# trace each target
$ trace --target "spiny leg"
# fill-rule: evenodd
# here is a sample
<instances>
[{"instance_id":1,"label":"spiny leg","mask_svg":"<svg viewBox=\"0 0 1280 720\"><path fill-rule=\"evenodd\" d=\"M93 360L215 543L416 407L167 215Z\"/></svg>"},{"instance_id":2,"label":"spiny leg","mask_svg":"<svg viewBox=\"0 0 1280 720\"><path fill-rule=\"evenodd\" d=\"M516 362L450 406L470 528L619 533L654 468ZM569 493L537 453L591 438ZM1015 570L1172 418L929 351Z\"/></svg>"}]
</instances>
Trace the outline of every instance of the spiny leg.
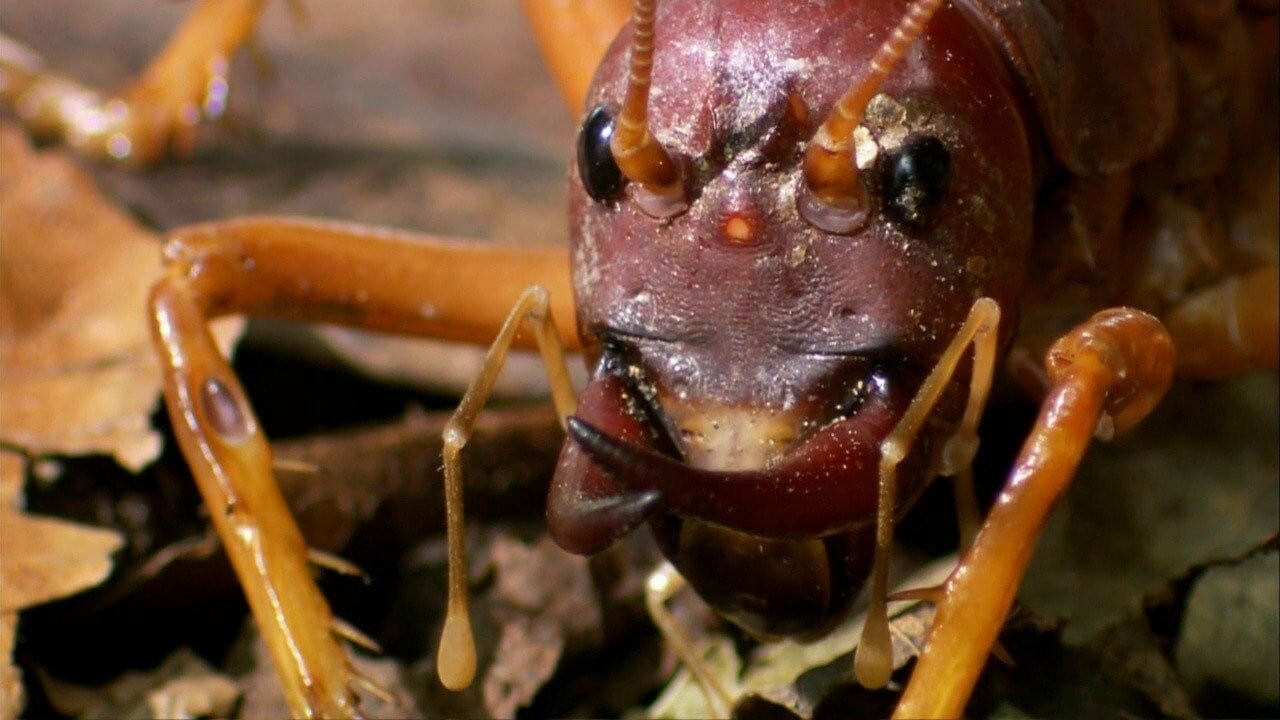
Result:
<instances>
[{"instance_id":1,"label":"spiny leg","mask_svg":"<svg viewBox=\"0 0 1280 720\"><path fill-rule=\"evenodd\" d=\"M355 712L354 698L348 688L350 676L346 654L328 633L333 618L311 575L305 543L271 475L270 450L246 400L244 391L209 335L204 316L179 279L167 278L154 287L152 299L153 333L165 366L164 393L175 431L220 538L240 581L269 651L277 665L292 712L301 716L351 717Z\"/></svg>"},{"instance_id":2,"label":"spiny leg","mask_svg":"<svg viewBox=\"0 0 1280 720\"><path fill-rule=\"evenodd\" d=\"M189 153L194 147L196 126L202 118L216 118L225 110L229 59L250 37L266 0L202 0L195 4L169 42L129 86L110 97L44 67L38 54L10 38L0 35L0 96L33 135L62 141L89 157L144 163L156 162L168 152Z\"/></svg>"},{"instance_id":3,"label":"spiny leg","mask_svg":"<svg viewBox=\"0 0 1280 720\"><path fill-rule=\"evenodd\" d=\"M206 321L221 314L244 313L326 322L475 342L490 338L521 291L539 279L568 298L567 253L562 249L540 251L483 247L343 224L270 218L252 218L188 228L172 235L167 245L168 273L151 291L152 334L162 359L166 403L178 438L276 666L292 713L304 717L347 717L356 714L350 683L363 684L332 633L359 638L334 619L311 574L306 546L273 478L270 451L241 386L210 337ZM488 277L488 293L476 293L474 277ZM572 345L576 336L561 338Z\"/></svg>"},{"instance_id":4,"label":"spiny leg","mask_svg":"<svg viewBox=\"0 0 1280 720\"><path fill-rule=\"evenodd\" d=\"M976 449L976 423L984 405L994 363L994 345L1000 314L998 305L991 298L981 298L975 302L962 326L940 357L897 424L881 444L875 556L870 580L869 603L863 633L855 654L854 673L860 683L869 688L884 687L892 671L892 648L887 615L889 557L891 549L897 508L896 471L898 464L904 459L921 427L954 374L964 351L972 342L975 346L975 360L969 400L960 428L947 445L949 461L944 460L943 469L954 471L964 455Z\"/></svg>"},{"instance_id":5,"label":"spiny leg","mask_svg":"<svg viewBox=\"0 0 1280 720\"><path fill-rule=\"evenodd\" d=\"M448 600L445 620L438 650L437 669L443 685L453 691L469 687L476 670L476 652L470 623L460 454L471 434L477 417L486 402L519 330L526 325L534 336L548 372L554 403L562 424L577 406L564 355L564 347L551 311L547 288L539 285L528 288L518 299L489 349L479 373L468 388L443 432L443 449L448 555Z\"/></svg>"},{"instance_id":6,"label":"spiny leg","mask_svg":"<svg viewBox=\"0 0 1280 720\"><path fill-rule=\"evenodd\" d=\"M1172 342L1160 322L1151 316L1127 307L1100 312L1053 345L1044 361L1052 384L1035 425L1015 463L1009 479L965 558L948 580L925 648L894 717L957 717L962 711L1013 600L1048 512L1067 487L1092 436L1099 432L1123 431L1145 417L1165 393L1171 381L1175 362Z\"/></svg>"},{"instance_id":7,"label":"spiny leg","mask_svg":"<svg viewBox=\"0 0 1280 720\"><path fill-rule=\"evenodd\" d=\"M680 627L672 613L666 607L666 603L686 585L686 581L670 562L664 561L647 579L645 590L646 607L651 619L684 665L689 669L700 685L712 717L729 717L733 702L729 693L710 670L693 642Z\"/></svg>"}]
</instances>

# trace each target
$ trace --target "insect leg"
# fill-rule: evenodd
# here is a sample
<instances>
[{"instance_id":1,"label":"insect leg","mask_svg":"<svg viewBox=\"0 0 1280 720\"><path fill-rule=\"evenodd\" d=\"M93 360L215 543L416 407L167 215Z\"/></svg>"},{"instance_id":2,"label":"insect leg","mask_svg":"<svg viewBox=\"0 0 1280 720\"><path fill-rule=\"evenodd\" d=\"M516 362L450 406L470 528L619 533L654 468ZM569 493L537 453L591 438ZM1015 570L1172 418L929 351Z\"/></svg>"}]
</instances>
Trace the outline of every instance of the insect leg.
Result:
<instances>
[{"instance_id":1,"label":"insect leg","mask_svg":"<svg viewBox=\"0 0 1280 720\"><path fill-rule=\"evenodd\" d=\"M249 39L266 0L201 0L192 9L164 48L134 82L117 95L106 96L71 79L44 68L38 54L10 38L0 36L0 97L35 136L64 141L82 154L99 159L122 160L142 164L157 161L171 150L188 154L194 147L196 127L201 118L218 116L225 108L229 59Z\"/></svg>"},{"instance_id":2,"label":"insect leg","mask_svg":"<svg viewBox=\"0 0 1280 720\"><path fill-rule=\"evenodd\" d=\"M961 551L967 550L977 532L980 517L973 480L972 463L979 447L978 426L985 408L993 378L997 351L999 309L995 308L989 322L979 325L973 339L974 353L967 404L959 426L944 444L937 472L939 476L952 477L955 485L956 505Z\"/></svg>"},{"instance_id":3,"label":"insect leg","mask_svg":"<svg viewBox=\"0 0 1280 720\"><path fill-rule=\"evenodd\" d=\"M548 290L539 284L525 290L515 304L486 355L480 372L465 392L455 412L443 430L443 451L448 553L448 603L438 654L437 667L440 680L448 689L459 690L470 685L476 671L476 654L469 616L460 454L467 441L519 330L526 324L535 338L549 375L554 402L562 424L574 412L576 401L564 356L564 347L551 312Z\"/></svg>"},{"instance_id":4,"label":"insect leg","mask_svg":"<svg viewBox=\"0 0 1280 720\"><path fill-rule=\"evenodd\" d=\"M1173 342L1156 318L1128 307L1100 312L1054 344L1045 359L1051 386L1035 425L1020 454L1008 480L968 553L947 581L928 641L894 717L959 717L1008 612L1048 512L1066 488L1092 436L1125 430L1147 415L1168 389L1174 370Z\"/></svg>"},{"instance_id":5,"label":"insect leg","mask_svg":"<svg viewBox=\"0 0 1280 720\"><path fill-rule=\"evenodd\" d=\"M558 0L554 3L543 0L522 0L521 4L546 63L557 83L568 108L574 115L582 111L588 88L599 63L609 45L631 15L631 0Z\"/></svg>"},{"instance_id":6,"label":"insect leg","mask_svg":"<svg viewBox=\"0 0 1280 720\"><path fill-rule=\"evenodd\" d=\"M977 450L976 422L984 405L994 363L994 336L998 327L1000 312L998 305L991 298L980 298L973 305L967 318L924 381L898 423L881 444L875 556L871 574L867 617L861 640L856 651L854 670L858 681L866 687L879 688L886 684L892 671L892 650L887 614L889 559L897 510L896 469L909 450L918 432L953 375L964 351L973 342L976 354L969 402L961 427L945 447L943 469L954 472L964 464L962 456Z\"/></svg>"},{"instance_id":7,"label":"insect leg","mask_svg":"<svg viewBox=\"0 0 1280 720\"><path fill-rule=\"evenodd\" d=\"M349 684L355 681L345 651L332 634L332 614L312 578L307 547L274 480L270 450L242 387L208 333L207 320L222 314L245 313L347 325L474 342L490 339L521 291L539 279L567 299L570 295L566 252L562 249L539 251L484 247L350 225L269 218L253 218L188 228L172 235L165 249L169 270L151 291L152 335L162 362L165 398L175 432L281 678L292 714L303 717L349 717L357 713ZM486 277L486 292L476 292L476 277ZM567 345L577 342L573 335L565 335ZM567 303L556 312L572 312Z\"/></svg>"},{"instance_id":8,"label":"insect leg","mask_svg":"<svg viewBox=\"0 0 1280 720\"><path fill-rule=\"evenodd\" d=\"M694 644L680 627L672 613L667 609L665 603L685 586L686 582L671 563L664 561L647 579L645 593L646 607L650 617L672 649L697 680L704 694L711 717L728 717L733 704L731 696L709 669Z\"/></svg>"},{"instance_id":9,"label":"insect leg","mask_svg":"<svg viewBox=\"0 0 1280 720\"><path fill-rule=\"evenodd\" d=\"M1167 325L1177 350L1179 375L1204 379L1221 379L1251 370L1277 367L1280 350L1280 269L1270 264L1242 276L1234 276L1188 296L1167 315Z\"/></svg>"},{"instance_id":10,"label":"insect leg","mask_svg":"<svg viewBox=\"0 0 1280 720\"><path fill-rule=\"evenodd\" d=\"M181 279L167 278L157 283L152 295L153 334L164 364L164 393L175 431L216 529L240 581L280 675L292 712L300 716L351 717L355 711L345 652L328 633L333 617L312 578L305 543L272 476L270 450L247 403L246 394L207 331L205 316Z\"/></svg>"}]
</instances>

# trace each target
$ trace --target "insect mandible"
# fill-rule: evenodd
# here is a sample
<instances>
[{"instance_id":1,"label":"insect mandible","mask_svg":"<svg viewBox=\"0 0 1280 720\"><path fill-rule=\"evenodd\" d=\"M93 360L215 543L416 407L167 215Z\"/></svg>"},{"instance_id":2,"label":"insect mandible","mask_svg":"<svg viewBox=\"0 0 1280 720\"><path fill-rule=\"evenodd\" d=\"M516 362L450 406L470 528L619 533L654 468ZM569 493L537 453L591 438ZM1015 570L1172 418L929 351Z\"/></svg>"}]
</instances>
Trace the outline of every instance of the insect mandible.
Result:
<instances>
[{"instance_id":1,"label":"insect mandible","mask_svg":"<svg viewBox=\"0 0 1280 720\"><path fill-rule=\"evenodd\" d=\"M965 475L989 374L1010 346L1040 350L1030 336L1067 331L1041 322L1045 314L1085 323L1051 351L1048 363L1045 409L1002 499L944 592L933 636L904 699L902 714L957 714L1008 607L1037 527L1095 430L1105 435L1133 424L1158 400L1175 366L1171 346L1158 320L1133 310L1088 314L1112 302L1134 302L1166 316L1186 374L1201 376L1275 363L1274 249L1222 265L1242 278L1169 279L1147 269L1156 253L1125 247L1137 267L1128 277L1107 263L1121 240L1115 224L1133 204L1183 200L1215 168L1187 172L1162 187L1150 169L1193 164L1175 143L1197 121L1195 99L1180 99L1172 47L1183 38L1194 3L990 3L843 3L803 9L772 3L637 2L635 21L607 51L594 81L567 79L585 114L570 178L571 277L560 253L479 250L332 224L276 219L230 220L177 232L168 245L172 273L154 292L155 331L168 365L166 395L179 435L299 714L351 713L342 654L328 633L328 608L310 578L304 546L270 480L269 452L238 383L204 333L207 318L230 312L274 315L485 343L506 318L488 369L466 398L446 439L452 554L450 615L440 664L450 686L470 679L457 455L505 351L525 323L549 360L560 415L573 418L547 507L552 536L569 551L591 553L647 522L677 569L724 615L759 635L813 635L839 619L870 575L872 611L882 613L892 522L935 473ZM870 621L857 665L866 682L883 682L887 628ZM596 369L576 400L563 371L562 351L581 347ZM1088 228L1083 250L1053 244L1080 239L1050 211L1063 208ZM1094 275L1083 298L1044 292L1083 273ZM482 269L496 292L478 298L469 276ZM1234 8L1214 21L1232 29L1243 22ZM1086 41L1087 28L1103 28L1104 43Z\"/></svg>"}]
</instances>

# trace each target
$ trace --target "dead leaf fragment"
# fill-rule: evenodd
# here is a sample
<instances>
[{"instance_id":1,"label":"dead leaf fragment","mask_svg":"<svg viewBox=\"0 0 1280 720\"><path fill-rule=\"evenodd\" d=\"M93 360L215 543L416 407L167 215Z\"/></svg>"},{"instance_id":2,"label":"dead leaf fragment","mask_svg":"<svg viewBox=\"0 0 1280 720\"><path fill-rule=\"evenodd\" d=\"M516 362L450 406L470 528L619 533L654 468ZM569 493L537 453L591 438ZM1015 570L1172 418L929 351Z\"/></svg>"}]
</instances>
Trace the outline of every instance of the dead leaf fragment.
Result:
<instances>
[{"instance_id":1,"label":"dead leaf fragment","mask_svg":"<svg viewBox=\"0 0 1280 720\"><path fill-rule=\"evenodd\" d=\"M501 537L495 541L492 551L496 572L496 596L519 612L550 621L571 645L598 645L602 640L602 614L586 558L564 552L548 537L543 537L531 546L509 538Z\"/></svg>"},{"instance_id":2,"label":"dead leaf fragment","mask_svg":"<svg viewBox=\"0 0 1280 720\"><path fill-rule=\"evenodd\" d=\"M77 524L56 518L29 515L19 510L24 466L20 457L0 453L0 488L9 500L0 506L0 614L14 613L27 607L69 595L98 584L108 575L112 567L111 557L122 545L123 539L117 531Z\"/></svg>"},{"instance_id":3,"label":"dead leaf fragment","mask_svg":"<svg viewBox=\"0 0 1280 720\"><path fill-rule=\"evenodd\" d=\"M88 686L65 682L46 674L42 677L46 693L60 713L80 717L107 717L131 720L147 720L162 718L228 717L235 708L242 692L233 681L211 668L207 662L187 648L179 648L155 668L146 671L128 672L101 686Z\"/></svg>"},{"instance_id":4,"label":"dead leaf fragment","mask_svg":"<svg viewBox=\"0 0 1280 720\"><path fill-rule=\"evenodd\" d=\"M12 653L16 639L17 614L13 612L0 613L0 655L3 659L0 663L0 720L13 720L25 703L25 692L23 687L21 671L11 661Z\"/></svg>"},{"instance_id":5,"label":"dead leaf fragment","mask_svg":"<svg viewBox=\"0 0 1280 720\"><path fill-rule=\"evenodd\" d=\"M0 590L0 613L11 612L75 593L98 584L108 575L112 567L111 555L123 545L123 538L114 530L90 527L55 518L27 515L11 509L0 508Z\"/></svg>"},{"instance_id":6,"label":"dead leaf fragment","mask_svg":"<svg viewBox=\"0 0 1280 720\"><path fill-rule=\"evenodd\" d=\"M149 337L145 313L147 293L160 272L159 238L103 197L89 175L58 151L35 152L18 130L5 125L0 131L0 287L0 423L0 438L35 453L112 454L124 466L136 472L158 454L161 440L148 421L159 393L160 375Z\"/></svg>"},{"instance_id":7,"label":"dead leaf fragment","mask_svg":"<svg viewBox=\"0 0 1280 720\"><path fill-rule=\"evenodd\" d=\"M554 623L546 619L519 616L504 625L495 652L495 659L485 676L482 689L486 708L493 717L515 717L517 710L529 704L538 691L554 673L564 649L564 636Z\"/></svg>"},{"instance_id":8,"label":"dead leaf fragment","mask_svg":"<svg viewBox=\"0 0 1280 720\"><path fill-rule=\"evenodd\" d=\"M11 662L19 610L78 592L100 583L112 570L112 554L122 546L123 539L116 531L84 526L58 519L27 515L20 511L24 473L24 460L11 454L0 453L0 720L12 720L23 706L25 694L20 670Z\"/></svg>"},{"instance_id":9,"label":"dead leaf fragment","mask_svg":"<svg viewBox=\"0 0 1280 720\"><path fill-rule=\"evenodd\" d=\"M1099 656L1098 673L1133 688L1143 695L1166 717L1184 719L1199 717L1180 676L1171 664L1164 641L1152 633L1145 619L1133 619L1101 632L1094 642L1092 650Z\"/></svg>"},{"instance_id":10,"label":"dead leaf fragment","mask_svg":"<svg viewBox=\"0 0 1280 720\"><path fill-rule=\"evenodd\" d=\"M16 640L17 612L0 612L0 720L12 720L26 703L21 671L12 662L12 653ZM0 513L21 507L23 499L23 482L24 462L20 457L6 453L0 453ZM0 563L3 557L3 549L0 549Z\"/></svg>"},{"instance_id":11,"label":"dead leaf fragment","mask_svg":"<svg viewBox=\"0 0 1280 720\"><path fill-rule=\"evenodd\" d=\"M229 715L240 695L239 689L230 679L213 673L180 677L169 681L146 695L146 702L154 718L182 718L217 717Z\"/></svg>"},{"instance_id":12,"label":"dead leaf fragment","mask_svg":"<svg viewBox=\"0 0 1280 720\"><path fill-rule=\"evenodd\" d=\"M491 664L485 673L482 687L486 711L494 717L513 717L518 709L527 706L542 687L553 675L563 655L575 647L598 646L603 639L602 614L585 557L564 553L546 536L531 546L501 535L491 548L495 572L495 615L501 624L501 631Z\"/></svg>"}]
</instances>

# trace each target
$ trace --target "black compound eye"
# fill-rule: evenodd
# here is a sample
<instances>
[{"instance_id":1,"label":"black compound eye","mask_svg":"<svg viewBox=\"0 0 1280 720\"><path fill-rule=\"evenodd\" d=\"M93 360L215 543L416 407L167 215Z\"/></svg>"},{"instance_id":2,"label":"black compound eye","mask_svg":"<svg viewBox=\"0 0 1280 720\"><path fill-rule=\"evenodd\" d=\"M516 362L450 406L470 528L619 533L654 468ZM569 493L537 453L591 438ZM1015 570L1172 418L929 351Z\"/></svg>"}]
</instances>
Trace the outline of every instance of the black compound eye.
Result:
<instances>
[{"instance_id":1,"label":"black compound eye","mask_svg":"<svg viewBox=\"0 0 1280 720\"><path fill-rule=\"evenodd\" d=\"M624 184L625 179L614 159L610 146L610 141L615 128L615 119L612 109L602 105L593 109L587 116L578 135L577 150L577 159L579 174L587 194L598 203L609 203L613 201Z\"/></svg>"},{"instance_id":2,"label":"black compound eye","mask_svg":"<svg viewBox=\"0 0 1280 720\"><path fill-rule=\"evenodd\" d=\"M951 160L949 152L941 140L933 136L916 136L909 139L896 149L888 153L882 161L882 194L886 214L897 221L910 226L920 226L928 223L933 210L945 196L951 176Z\"/></svg>"}]
</instances>

